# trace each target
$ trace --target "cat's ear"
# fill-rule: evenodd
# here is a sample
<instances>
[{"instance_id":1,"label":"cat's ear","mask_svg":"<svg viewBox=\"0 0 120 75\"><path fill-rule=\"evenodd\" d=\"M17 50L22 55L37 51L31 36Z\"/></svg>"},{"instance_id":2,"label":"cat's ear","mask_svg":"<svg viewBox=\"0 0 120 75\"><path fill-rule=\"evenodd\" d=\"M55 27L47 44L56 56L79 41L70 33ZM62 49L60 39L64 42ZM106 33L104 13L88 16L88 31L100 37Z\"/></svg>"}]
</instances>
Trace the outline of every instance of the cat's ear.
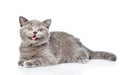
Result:
<instances>
[{"instance_id":1,"label":"cat's ear","mask_svg":"<svg viewBox=\"0 0 120 75\"><path fill-rule=\"evenodd\" d=\"M21 16L19 16L19 22L21 27L28 21L25 17Z\"/></svg>"},{"instance_id":2,"label":"cat's ear","mask_svg":"<svg viewBox=\"0 0 120 75\"><path fill-rule=\"evenodd\" d=\"M48 29L49 29L49 28L51 24L51 19L46 19L48 20L44 20L43 23L45 24Z\"/></svg>"}]
</instances>

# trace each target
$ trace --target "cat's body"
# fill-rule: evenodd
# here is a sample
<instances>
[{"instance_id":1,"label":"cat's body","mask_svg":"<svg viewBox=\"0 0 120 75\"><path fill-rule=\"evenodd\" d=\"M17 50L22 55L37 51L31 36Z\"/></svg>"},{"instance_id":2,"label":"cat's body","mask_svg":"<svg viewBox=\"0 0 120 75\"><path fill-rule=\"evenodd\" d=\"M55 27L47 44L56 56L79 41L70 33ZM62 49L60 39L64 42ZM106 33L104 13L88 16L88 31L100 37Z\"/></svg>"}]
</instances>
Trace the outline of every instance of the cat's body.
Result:
<instances>
[{"instance_id":1,"label":"cat's body","mask_svg":"<svg viewBox=\"0 0 120 75\"><path fill-rule=\"evenodd\" d=\"M33 67L44 66L56 64L63 63L74 63L72 62L83 63L83 64L86 63L88 60L93 59L104 59L112 61L114 61L116 60L116 56L114 54L106 52L92 51L85 47L78 39L71 35L67 33L63 32L50 32L49 34L49 28L51 21L52 20L46 20L42 22L41 22L34 20L29 21L23 17L20 17L20 23L22 27L20 30L21 37L22 41L20 48L20 58L19 65L26 67Z\"/></svg>"}]
</instances>

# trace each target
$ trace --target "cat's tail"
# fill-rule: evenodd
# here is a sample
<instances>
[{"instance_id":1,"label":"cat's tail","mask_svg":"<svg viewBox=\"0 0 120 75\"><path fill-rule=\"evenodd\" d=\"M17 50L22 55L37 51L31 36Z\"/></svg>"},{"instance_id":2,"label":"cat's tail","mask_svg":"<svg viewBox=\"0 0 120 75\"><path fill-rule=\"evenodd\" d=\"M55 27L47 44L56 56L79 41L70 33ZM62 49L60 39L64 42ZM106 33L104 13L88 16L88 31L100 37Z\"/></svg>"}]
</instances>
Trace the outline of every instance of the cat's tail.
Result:
<instances>
[{"instance_id":1,"label":"cat's tail","mask_svg":"<svg viewBox=\"0 0 120 75\"><path fill-rule=\"evenodd\" d=\"M87 48L86 48L89 53L89 59L103 59L111 61L116 61L117 59L116 55L112 53L108 52L100 51L93 51Z\"/></svg>"},{"instance_id":2,"label":"cat's tail","mask_svg":"<svg viewBox=\"0 0 120 75\"><path fill-rule=\"evenodd\" d=\"M112 53L101 51L89 51L89 58L92 59L103 59L111 61L116 61L117 59L116 55Z\"/></svg>"}]
</instances>

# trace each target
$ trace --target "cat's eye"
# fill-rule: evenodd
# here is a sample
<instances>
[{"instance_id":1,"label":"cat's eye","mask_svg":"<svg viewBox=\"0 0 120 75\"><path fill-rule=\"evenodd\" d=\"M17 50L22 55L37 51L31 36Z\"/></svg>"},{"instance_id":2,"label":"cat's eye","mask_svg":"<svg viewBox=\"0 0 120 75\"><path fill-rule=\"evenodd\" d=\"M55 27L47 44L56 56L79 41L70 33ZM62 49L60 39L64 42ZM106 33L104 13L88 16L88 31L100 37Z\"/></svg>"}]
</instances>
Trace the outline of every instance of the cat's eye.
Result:
<instances>
[{"instance_id":1,"label":"cat's eye","mask_svg":"<svg viewBox=\"0 0 120 75\"><path fill-rule=\"evenodd\" d=\"M38 29L38 31L42 32L43 31L42 27L41 29Z\"/></svg>"},{"instance_id":2,"label":"cat's eye","mask_svg":"<svg viewBox=\"0 0 120 75\"><path fill-rule=\"evenodd\" d=\"M27 27L28 30L31 31L33 30L32 27Z\"/></svg>"}]
</instances>

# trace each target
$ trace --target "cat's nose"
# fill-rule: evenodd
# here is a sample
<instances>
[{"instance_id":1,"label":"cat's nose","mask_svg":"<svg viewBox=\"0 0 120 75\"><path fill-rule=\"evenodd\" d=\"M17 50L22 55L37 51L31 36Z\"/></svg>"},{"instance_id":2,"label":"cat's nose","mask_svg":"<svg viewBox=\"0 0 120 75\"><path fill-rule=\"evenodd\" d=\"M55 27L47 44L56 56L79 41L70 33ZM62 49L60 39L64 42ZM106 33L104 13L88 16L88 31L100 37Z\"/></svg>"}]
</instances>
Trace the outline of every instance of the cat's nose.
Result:
<instances>
[{"instance_id":1,"label":"cat's nose","mask_svg":"<svg viewBox=\"0 0 120 75\"><path fill-rule=\"evenodd\" d=\"M32 32L35 34L37 34L37 32Z\"/></svg>"}]
</instances>

